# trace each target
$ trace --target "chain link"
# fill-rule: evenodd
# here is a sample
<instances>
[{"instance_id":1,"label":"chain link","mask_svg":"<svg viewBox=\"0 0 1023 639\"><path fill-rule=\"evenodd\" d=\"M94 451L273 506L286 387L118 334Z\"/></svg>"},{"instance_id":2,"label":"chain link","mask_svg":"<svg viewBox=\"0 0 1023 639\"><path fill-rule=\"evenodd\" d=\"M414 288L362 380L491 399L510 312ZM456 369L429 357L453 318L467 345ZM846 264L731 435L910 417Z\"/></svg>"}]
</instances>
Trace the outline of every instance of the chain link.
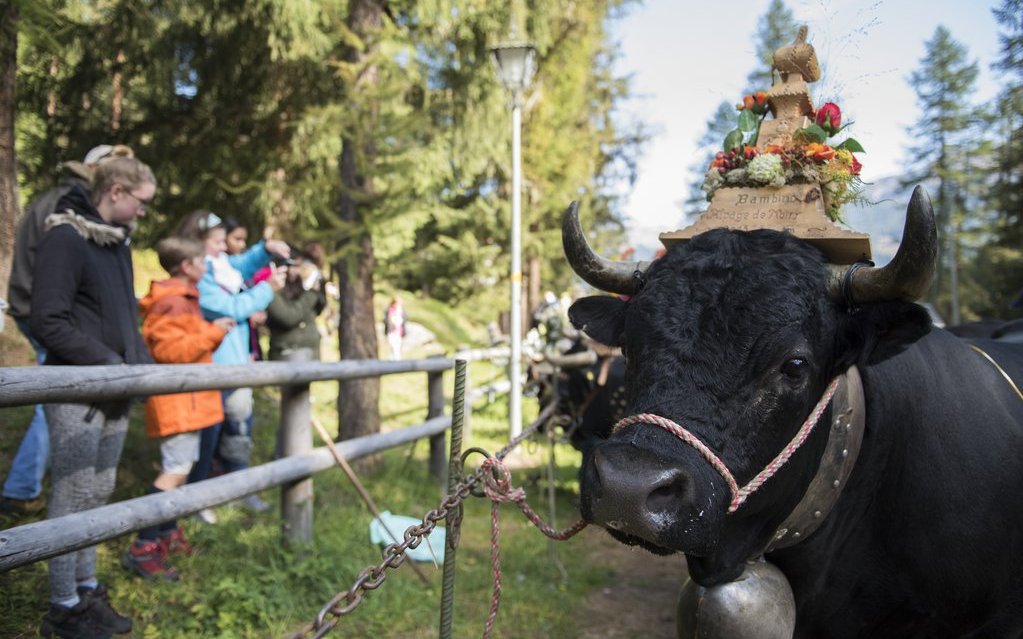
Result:
<instances>
[{"instance_id":1,"label":"chain link","mask_svg":"<svg viewBox=\"0 0 1023 639\"><path fill-rule=\"evenodd\" d=\"M413 524L404 531L402 542L389 544L382 550L383 558L379 564L365 567L348 590L340 592L322 607L315 619L287 638L290 639L318 639L324 636L340 622L341 618L355 610L364 600L364 591L377 589L386 580L388 568L394 569L402 565L407 558L406 551L417 547L453 509L460 509L463 502L484 479L484 473L490 473L485 464L456 485L455 489L440 502L438 508L428 511L419 524ZM537 419L512 440L493 457L501 460L536 431L549 419L556 408L556 402L552 402L540 412ZM479 452L490 458L489 454L479 449L471 449L466 452Z\"/></svg>"}]
</instances>

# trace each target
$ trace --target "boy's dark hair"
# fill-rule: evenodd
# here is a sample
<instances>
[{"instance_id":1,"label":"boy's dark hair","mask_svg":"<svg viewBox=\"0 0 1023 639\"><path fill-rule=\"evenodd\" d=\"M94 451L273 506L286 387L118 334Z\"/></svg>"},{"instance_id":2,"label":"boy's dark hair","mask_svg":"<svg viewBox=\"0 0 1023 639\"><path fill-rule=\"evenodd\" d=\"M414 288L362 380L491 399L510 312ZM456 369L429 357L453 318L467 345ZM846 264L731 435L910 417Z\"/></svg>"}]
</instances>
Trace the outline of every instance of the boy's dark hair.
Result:
<instances>
[{"instance_id":1,"label":"boy's dark hair","mask_svg":"<svg viewBox=\"0 0 1023 639\"><path fill-rule=\"evenodd\" d=\"M155 247L160 264L172 277L180 272L180 266L183 261L203 256L205 252L203 243L193 239L173 236L160 240Z\"/></svg>"}]
</instances>

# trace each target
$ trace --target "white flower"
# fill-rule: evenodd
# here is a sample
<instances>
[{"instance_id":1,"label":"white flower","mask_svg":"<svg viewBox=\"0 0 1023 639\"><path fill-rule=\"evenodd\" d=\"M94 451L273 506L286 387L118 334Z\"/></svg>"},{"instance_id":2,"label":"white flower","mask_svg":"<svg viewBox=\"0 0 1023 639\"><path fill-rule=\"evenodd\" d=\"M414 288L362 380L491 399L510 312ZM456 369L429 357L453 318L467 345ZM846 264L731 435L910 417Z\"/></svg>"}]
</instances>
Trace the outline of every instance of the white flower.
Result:
<instances>
[{"instance_id":1,"label":"white flower","mask_svg":"<svg viewBox=\"0 0 1023 639\"><path fill-rule=\"evenodd\" d=\"M733 169L725 174L725 182L730 185L745 185L747 181L747 170L739 168L740 169Z\"/></svg>"},{"instance_id":2,"label":"white flower","mask_svg":"<svg viewBox=\"0 0 1023 639\"><path fill-rule=\"evenodd\" d=\"M707 195L709 200L714 191L724 183L724 178L720 173L716 167L712 167L707 173L701 188Z\"/></svg>"},{"instance_id":3,"label":"white flower","mask_svg":"<svg viewBox=\"0 0 1023 639\"><path fill-rule=\"evenodd\" d=\"M747 173L750 180L755 183L777 187L784 185L785 175L780 156L770 153L759 155L752 159L747 166Z\"/></svg>"}]
</instances>

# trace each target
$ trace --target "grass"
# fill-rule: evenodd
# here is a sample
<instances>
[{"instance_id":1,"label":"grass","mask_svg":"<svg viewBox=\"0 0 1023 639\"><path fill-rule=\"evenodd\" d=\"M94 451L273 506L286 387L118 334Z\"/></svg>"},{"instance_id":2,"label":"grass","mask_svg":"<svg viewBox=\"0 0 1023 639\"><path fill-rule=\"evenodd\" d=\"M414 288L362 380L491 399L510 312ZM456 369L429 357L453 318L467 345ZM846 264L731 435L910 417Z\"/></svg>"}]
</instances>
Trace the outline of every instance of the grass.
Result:
<instances>
[{"instance_id":1,"label":"grass","mask_svg":"<svg viewBox=\"0 0 1023 639\"><path fill-rule=\"evenodd\" d=\"M99 577L110 585L115 606L135 619L134 637L277 637L289 635L311 619L333 595L350 587L361 568L380 562L380 550L369 544L368 527L371 517L348 481L338 469L315 476L315 541L311 547L288 548L282 545L278 509L257 515L229 506L218 508L221 524L206 527L190 519L182 522L187 534L202 553L175 562L182 576L178 583L143 582L118 566L128 536L99 545ZM541 636L578 637L580 621L570 613L588 593L607 584L610 569L587 561L589 550L581 543L556 543L557 560L569 570L566 579L551 558L547 540L512 506L501 507L503 595L494 635L511 639ZM441 570L422 563L431 583L425 585L407 568L391 571L381 588L368 593L363 604L343 620L332 636L361 637L419 637L436 635L441 594ZM472 637L480 635L490 602L490 503L484 499L469 498L459 547L453 637ZM440 503L440 487L428 474L426 442L383 453L381 465L362 479L381 509L418 518ZM33 637L47 605L48 581L45 561L0 574L0 637ZM139 406L135 407L113 501L141 495L155 476L159 445L145 437ZM426 374L409 374L382 378L381 411L385 430L423 421L426 411ZM475 341L475 327L439 305L406 297L409 314L436 332L448 348ZM507 405L500 399L473 412L471 435L465 445L496 451L507 441ZM520 458L526 462L514 474L514 485L526 487L530 504L547 518L546 452L531 444ZM560 528L575 520L577 453L562 445L557 448L556 503ZM268 387L256 391L256 462L272 458L279 392ZM0 464L6 472L31 411L31 406L0 410ZM313 411L329 429L336 429L336 383L320 382L313 385ZM500 372L488 363L472 363L470 385L483 383ZM277 505L278 489L263 492L262 497ZM453 373L444 375L447 395L453 390ZM526 400L527 419L536 414L535 402Z\"/></svg>"}]
</instances>

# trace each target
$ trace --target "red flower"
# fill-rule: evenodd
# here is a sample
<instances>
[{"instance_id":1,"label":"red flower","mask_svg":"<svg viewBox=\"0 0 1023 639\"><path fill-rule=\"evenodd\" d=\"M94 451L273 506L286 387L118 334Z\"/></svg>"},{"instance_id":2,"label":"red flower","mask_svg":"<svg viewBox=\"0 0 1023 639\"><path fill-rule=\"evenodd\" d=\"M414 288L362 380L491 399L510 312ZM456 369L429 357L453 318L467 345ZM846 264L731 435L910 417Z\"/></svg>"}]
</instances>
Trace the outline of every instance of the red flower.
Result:
<instances>
[{"instance_id":1,"label":"red flower","mask_svg":"<svg viewBox=\"0 0 1023 639\"><path fill-rule=\"evenodd\" d=\"M838 132L841 127L841 112L839 107L833 103L829 102L822 105L816 114L816 124L822 128L830 136Z\"/></svg>"},{"instance_id":2,"label":"red flower","mask_svg":"<svg viewBox=\"0 0 1023 639\"><path fill-rule=\"evenodd\" d=\"M859 176L862 168L862 164L852 155L852 165L850 173L854 176Z\"/></svg>"}]
</instances>

